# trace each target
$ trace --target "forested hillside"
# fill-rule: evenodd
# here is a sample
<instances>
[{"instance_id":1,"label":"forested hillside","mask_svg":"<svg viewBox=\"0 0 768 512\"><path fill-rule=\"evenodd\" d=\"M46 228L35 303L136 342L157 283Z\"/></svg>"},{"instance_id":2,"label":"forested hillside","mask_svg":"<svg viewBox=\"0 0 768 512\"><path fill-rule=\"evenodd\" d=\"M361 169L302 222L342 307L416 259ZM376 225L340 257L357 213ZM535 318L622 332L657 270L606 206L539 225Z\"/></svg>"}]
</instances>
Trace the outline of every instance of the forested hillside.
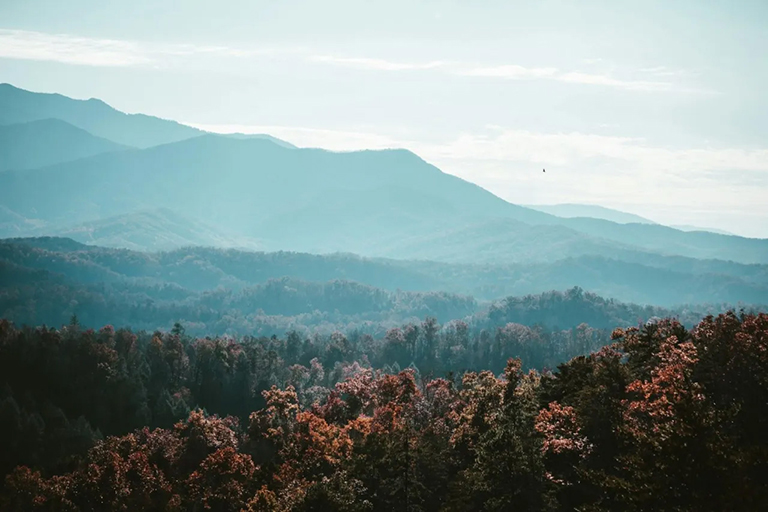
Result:
<instances>
[{"instance_id":1,"label":"forested hillside","mask_svg":"<svg viewBox=\"0 0 768 512\"><path fill-rule=\"evenodd\" d=\"M480 328L505 322L546 325L552 328L569 328L584 323L604 328L641 322L655 316L677 316L688 326L706 314L766 303L766 285L746 285L745 278L760 282L765 268L735 265L733 272L743 272L745 276L711 276L689 279L683 273L603 260L578 260L551 265L506 267L454 265L364 258L352 255L321 256L296 253L261 253L200 248L192 248L162 253L146 253L87 246L62 237L0 242L0 315L21 324L61 326L75 314L84 326L96 327L110 323L148 330L167 329L181 321L193 335L232 334L281 335L293 329L305 332L359 331L378 334L395 325L432 316L441 321L464 318ZM611 283L590 280L590 267L614 276ZM667 307L630 304L635 297ZM532 293L536 290L565 290L569 293ZM612 292L606 300L593 292L607 290ZM573 287L581 286L587 294Z\"/></svg>"},{"instance_id":2,"label":"forested hillside","mask_svg":"<svg viewBox=\"0 0 768 512\"><path fill-rule=\"evenodd\" d=\"M0 320L0 450L5 481L0 490L0 504L6 510L188 510L198 508L229 511L370 510L506 510L676 510L721 511L738 502L740 510L759 510L768 498L765 431L768 414L768 316L729 314L707 318L690 330L669 319L613 332L613 345L560 364L554 372L541 367L597 348L586 326L572 339L513 324L475 338L458 322L440 328L433 320L388 331L384 338L332 336L325 338L189 338L180 325L170 333L143 334L108 327L84 331L75 322L61 329L18 329Z\"/></svg>"}]
</instances>

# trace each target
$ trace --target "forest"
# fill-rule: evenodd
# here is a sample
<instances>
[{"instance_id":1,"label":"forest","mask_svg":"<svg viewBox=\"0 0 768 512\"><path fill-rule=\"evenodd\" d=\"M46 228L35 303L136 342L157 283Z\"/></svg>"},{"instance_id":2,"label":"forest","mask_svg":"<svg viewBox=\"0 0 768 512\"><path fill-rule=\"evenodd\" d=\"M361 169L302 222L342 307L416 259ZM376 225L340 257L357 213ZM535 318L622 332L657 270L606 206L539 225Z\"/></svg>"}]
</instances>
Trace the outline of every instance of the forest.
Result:
<instances>
[{"instance_id":1,"label":"forest","mask_svg":"<svg viewBox=\"0 0 768 512\"><path fill-rule=\"evenodd\" d=\"M494 329L510 322L528 325L542 325L552 330L571 329L582 323L607 331L618 325L633 325L655 317L674 317L690 327L708 314L717 314L732 309L761 310L767 296L756 287L752 296L730 281L728 294L716 293L699 297L739 297L746 302L676 303L667 307L615 300L574 285L540 289L536 294L508 293L531 288L531 274L498 267L448 265L432 262L412 262L363 258L353 255L315 255L289 252L263 253L195 247L169 252L148 253L83 245L65 237L0 241L0 316L20 325L61 326L77 315L80 325L97 329L108 324L150 331L172 329L175 323L182 323L189 334L199 336L226 334L230 335L283 336L294 330L304 335L360 332L382 337L388 329L432 317L441 322L463 320L474 330ZM658 282L647 275L637 278L647 287L679 289L686 295L697 288L660 277ZM745 277L758 282L765 279L763 266L754 266ZM700 286L711 289L712 283L702 280ZM634 289L630 282L621 288Z\"/></svg>"},{"instance_id":2,"label":"forest","mask_svg":"<svg viewBox=\"0 0 768 512\"><path fill-rule=\"evenodd\" d=\"M691 329L670 318L613 330L608 345L584 324L568 336L511 323L492 331L472 332L462 321L440 326L433 318L389 330L384 337L332 335L304 338L293 332L284 337L193 338L178 324L169 332L136 332L107 325L98 330L82 328L75 317L62 328L18 328L6 320L0 321L0 471L4 476L0 500L3 510L95 510L337 511L584 510L761 510L768 497L768 441L768 315L730 312L706 317Z\"/></svg>"}]
</instances>

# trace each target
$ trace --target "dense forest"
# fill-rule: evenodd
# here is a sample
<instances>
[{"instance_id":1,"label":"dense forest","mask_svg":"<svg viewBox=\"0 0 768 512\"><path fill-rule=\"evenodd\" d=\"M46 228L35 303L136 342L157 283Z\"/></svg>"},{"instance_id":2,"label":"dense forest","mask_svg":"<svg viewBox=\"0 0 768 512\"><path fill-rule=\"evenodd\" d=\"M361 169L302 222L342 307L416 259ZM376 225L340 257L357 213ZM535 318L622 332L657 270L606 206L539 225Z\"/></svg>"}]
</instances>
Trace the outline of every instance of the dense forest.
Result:
<instances>
[{"instance_id":1,"label":"dense forest","mask_svg":"<svg viewBox=\"0 0 768 512\"><path fill-rule=\"evenodd\" d=\"M432 316L441 322L462 318L474 330L493 329L510 322L532 325L540 324L553 330L573 328L584 322L595 328L610 329L617 325L633 325L654 317L675 317L689 327L708 314L751 307L737 303L662 307L624 303L567 285L568 291L511 296L506 290L527 289L513 284L517 277L503 268L446 265L361 258L353 255L314 255L295 253L261 253L203 248L191 248L165 253L147 253L87 246L62 237L0 242L0 316L17 324L61 326L75 314L82 326L98 328L109 323L141 330L170 330L177 321L192 335L228 335L282 336L295 329L303 335L360 332L380 337L391 328ZM760 282L762 267L757 266L751 279ZM766 297L761 292L752 296L752 304ZM647 285L664 288L646 276ZM732 295L741 293L736 286Z\"/></svg>"},{"instance_id":2,"label":"dense forest","mask_svg":"<svg viewBox=\"0 0 768 512\"><path fill-rule=\"evenodd\" d=\"M707 317L691 329L668 318L613 332L608 347L585 325L568 335L513 324L473 335L461 321L441 326L432 319L388 331L384 337L331 335L327 337L192 338L180 324L168 333L136 333L107 326L96 331L79 327L76 318L60 329L15 327L5 320L0 323L0 427L3 510L340 510L458 511L463 510L761 510L768 497L768 441L768 318L765 314L727 314Z\"/></svg>"},{"instance_id":3,"label":"dense forest","mask_svg":"<svg viewBox=\"0 0 768 512\"><path fill-rule=\"evenodd\" d=\"M48 281L74 283L81 285L127 283L146 289L152 300L152 287L181 288L196 292L222 288L236 290L263 283L270 279L286 277L304 281L323 282L333 280L353 281L389 291L437 291L472 296L482 302L512 295L525 295L555 289L560 290L577 286L621 301L670 307L686 304L717 303L765 303L768 299L768 265L750 265L714 260L699 260L682 257L646 255L625 261L599 256L567 257L551 263L507 264L462 264L431 261L368 258L346 253L320 255L281 251L272 253L205 247L188 247L166 252L145 252L88 245L61 236L0 240L0 284Z\"/></svg>"}]
</instances>

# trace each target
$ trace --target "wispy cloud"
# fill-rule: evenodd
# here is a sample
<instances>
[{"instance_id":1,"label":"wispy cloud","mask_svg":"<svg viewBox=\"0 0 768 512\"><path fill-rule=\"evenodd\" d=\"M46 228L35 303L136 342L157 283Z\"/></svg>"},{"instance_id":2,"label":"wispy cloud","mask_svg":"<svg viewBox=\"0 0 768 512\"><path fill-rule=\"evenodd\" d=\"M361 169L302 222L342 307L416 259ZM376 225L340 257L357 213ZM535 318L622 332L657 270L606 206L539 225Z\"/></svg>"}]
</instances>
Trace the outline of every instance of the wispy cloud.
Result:
<instances>
[{"instance_id":1,"label":"wispy cloud","mask_svg":"<svg viewBox=\"0 0 768 512\"><path fill-rule=\"evenodd\" d=\"M442 169L477 183L513 202L530 204L535 201L550 203L579 201L621 208L627 205L641 206L650 217L658 209L666 210L667 219L687 219L690 223L716 217L716 212L736 212L745 219L768 219L768 211L764 199L764 191L768 183L768 149L749 149L726 147L671 148L650 144L642 138L597 135L585 133L539 133L521 130L497 130L483 134L465 134L441 144L421 145L413 149ZM754 225L750 233L768 235L764 229ZM706 214L692 214L706 204ZM543 166L547 169L546 176L539 171Z\"/></svg>"},{"instance_id":2,"label":"wispy cloud","mask_svg":"<svg viewBox=\"0 0 768 512\"><path fill-rule=\"evenodd\" d=\"M607 75L595 74L579 72L567 72L555 76L556 80L564 82L612 87L636 91L669 91L682 90L682 88L673 83L667 82L636 80L625 80L617 79Z\"/></svg>"},{"instance_id":3,"label":"wispy cloud","mask_svg":"<svg viewBox=\"0 0 768 512\"><path fill-rule=\"evenodd\" d=\"M527 67L516 65L497 65L499 66L461 67L455 69L454 73L465 76L489 77L514 80L533 79L541 79L569 83L609 87L633 91L660 92L706 92L702 90L687 87L668 81L625 79L619 79L607 74L591 73L579 71L564 71L551 67ZM662 77L661 71L655 74Z\"/></svg>"},{"instance_id":4,"label":"wispy cloud","mask_svg":"<svg viewBox=\"0 0 768 512\"><path fill-rule=\"evenodd\" d=\"M0 58L48 61L77 65L116 67L142 66L155 67L176 63L179 59L207 57L244 59L257 57L295 55L300 61L351 68L364 71L393 72L431 71L461 76L491 79L522 80L545 80L646 92L701 92L675 83L669 79L682 76L680 71L660 67L644 68L637 71L653 79L620 79L611 75L574 70L570 71L544 66L524 66L516 64L482 65L472 63L437 60L422 62L410 62L380 58L309 53L306 49L279 47L275 48L210 45L173 44L158 42L135 41L84 37L66 34L54 34L22 30L0 29Z\"/></svg>"},{"instance_id":5,"label":"wispy cloud","mask_svg":"<svg viewBox=\"0 0 768 512\"><path fill-rule=\"evenodd\" d=\"M18 30L11 30L1 29L0 34L0 57L16 59L63 62L69 64L100 66L131 66L150 63L150 59L137 43L107 39L95 39L64 35L58 35Z\"/></svg>"},{"instance_id":6,"label":"wispy cloud","mask_svg":"<svg viewBox=\"0 0 768 512\"><path fill-rule=\"evenodd\" d=\"M714 148L669 148L651 145L641 138L622 137L580 133L539 133L522 130L498 130L493 134L465 134L447 144L424 148L437 157L464 160L510 162L531 162L562 166L576 166L600 160L613 166L621 173L631 170L642 170L645 176L654 175L674 175L689 178L705 179L713 173L740 171L763 172L768 179L768 149Z\"/></svg>"},{"instance_id":7,"label":"wispy cloud","mask_svg":"<svg viewBox=\"0 0 768 512\"><path fill-rule=\"evenodd\" d=\"M22 30L0 29L0 58L61 62L67 64L108 67L155 66L174 58L206 55L242 58L274 54L277 50L266 48L236 48L225 46L210 46L132 41L83 37L66 34L53 34ZM281 52L289 52L293 50L285 49Z\"/></svg>"},{"instance_id":8,"label":"wispy cloud","mask_svg":"<svg viewBox=\"0 0 768 512\"><path fill-rule=\"evenodd\" d=\"M606 74L577 71L566 71L553 67L530 67L514 64L488 65L477 65L465 63L436 60L422 63L397 61L377 58L335 56L331 55L316 55L308 58L312 61L362 70L390 72L400 72L418 70L434 70L459 76L513 80L548 80L568 83L608 87L633 91L656 92L708 92L701 89L686 87L670 81L634 79L622 79ZM651 75L656 78L682 76L681 72L662 67L638 69L639 74ZM599 62L594 59L590 62Z\"/></svg>"},{"instance_id":9,"label":"wispy cloud","mask_svg":"<svg viewBox=\"0 0 768 512\"><path fill-rule=\"evenodd\" d=\"M526 67L518 65L500 65L498 66L476 67L461 68L456 70L457 74L468 76L487 77L513 79L536 78L550 78L557 75L558 69L549 67L545 68L532 67Z\"/></svg>"},{"instance_id":10,"label":"wispy cloud","mask_svg":"<svg viewBox=\"0 0 768 512\"><path fill-rule=\"evenodd\" d=\"M316 62L360 69L367 70L390 71L420 70L441 68L446 66L446 63L442 61L434 61L423 63L411 63L392 61L384 59L370 58L359 58L343 57L328 55L317 55L309 57L309 60Z\"/></svg>"}]
</instances>

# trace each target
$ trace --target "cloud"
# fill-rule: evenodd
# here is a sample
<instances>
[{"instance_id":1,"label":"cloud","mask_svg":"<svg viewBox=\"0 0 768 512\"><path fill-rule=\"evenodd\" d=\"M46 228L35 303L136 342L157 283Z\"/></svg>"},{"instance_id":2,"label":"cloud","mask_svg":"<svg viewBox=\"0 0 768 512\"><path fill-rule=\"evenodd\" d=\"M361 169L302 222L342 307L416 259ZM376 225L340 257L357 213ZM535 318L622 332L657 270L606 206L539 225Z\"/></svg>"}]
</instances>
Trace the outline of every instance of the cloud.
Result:
<instances>
[{"instance_id":1,"label":"cloud","mask_svg":"<svg viewBox=\"0 0 768 512\"><path fill-rule=\"evenodd\" d=\"M462 76L492 79L523 80L550 80L568 83L617 88L634 91L659 92L681 91L688 92L702 92L679 86L673 82L656 80L635 80L619 79L609 75L562 70L552 67L528 67L515 64L485 65L437 60L422 62L408 62L368 57L354 57L322 54L312 55L302 48L233 47L221 45L213 46L159 43L83 37L66 34L53 34L22 30L0 29L0 58L61 62L66 64L111 67L129 67L133 66L158 67L175 64L184 58L193 58L195 66L199 64L202 57L238 59L292 54L311 62L368 71L391 72L404 72L426 70ZM647 75L659 78L680 76L680 72L663 67L656 67L639 70Z\"/></svg>"},{"instance_id":2,"label":"cloud","mask_svg":"<svg viewBox=\"0 0 768 512\"><path fill-rule=\"evenodd\" d=\"M590 73L578 71L563 71L554 67L528 67L516 64L488 65L481 66L457 62L450 62L438 60L420 63L416 62L406 62L375 58L325 55L309 56L310 61L363 70L389 72L400 72L418 70L434 70L460 76L516 80L532 80L536 79L615 88L633 91L656 92L707 92L699 89L684 87L670 81L621 79L606 74ZM638 69L637 71L657 77L683 76L681 72L662 67ZM591 62L598 62L600 59L592 59Z\"/></svg>"},{"instance_id":3,"label":"cloud","mask_svg":"<svg viewBox=\"0 0 768 512\"><path fill-rule=\"evenodd\" d=\"M65 35L57 35L19 30L12 30L0 29L0 57L18 59L62 62L69 64L100 66L131 66L150 63L151 59L143 52L138 44L130 42L106 39L94 39Z\"/></svg>"},{"instance_id":4,"label":"cloud","mask_svg":"<svg viewBox=\"0 0 768 512\"><path fill-rule=\"evenodd\" d=\"M539 133L520 130L497 130L489 134L465 134L444 143L412 147L416 152L442 169L479 184L510 201L524 204L570 202L586 202L617 208L634 206L649 216L664 211L659 221L696 223L715 218L717 212L733 212L745 219L768 218L768 208L764 200L764 192L768 184L768 149L718 148L671 148L648 144L644 139L579 133ZM756 225L750 233L768 236L764 228L758 231ZM546 176L539 170L543 167L547 169Z\"/></svg>"},{"instance_id":5,"label":"cloud","mask_svg":"<svg viewBox=\"0 0 768 512\"><path fill-rule=\"evenodd\" d=\"M455 69L455 73L464 76L490 77L514 80L529 79L543 79L569 83L591 85L616 88L634 91L657 92L706 92L702 90L684 87L672 82L623 79L619 79L605 74L587 73L579 71L564 72L556 68L548 67L525 67L517 65L498 65L500 66L466 67ZM662 73L657 73L660 77Z\"/></svg>"},{"instance_id":6,"label":"cloud","mask_svg":"<svg viewBox=\"0 0 768 512\"><path fill-rule=\"evenodd\" d=\"M555 68L529 68L517 65L499 65L501 66L477 67L464 69L456 71L458 74L466 76L488 77L512 79L535 78L549 78L557 75L558 70Z\"/></svg>"},{"instance_id":7,"label":"cloud","mask_svg":"<svg viewBox=\"0 0 768 512\"><path fill-rule=\"evenodd\" d=\"M705 172L751 171L768 173L768 149L712 148L670 148L648 145L644 139L637 138L578 133L538 133L521 130L504 130L500 132L497 127L495 135L465 134L448 143L426 148L429 152L444 158L481 161L517 161L566 166L597 160L620 163L622 169L642 169L647 172L652 170L656 174L678 175L701 178Z\"/></svg>"},{"instance_id":8,"label":"cloud","mask_svg":"<svg viewBox=\"0 0 768 512\"><path fill-rule=\"evenodd\" d=\"M673 91L679 89L674 83L665 82L622 80L605 75L577 72L569 72L556 75L555 79L559 81L582 84L605 86L637 91Z\"/></svg>"},{"instance_id":9,"label":"cloud","mask_svg":"<svg viewBox=\"0 0 768 512\"><path fill-rule=\"evenodd\" d=\"M315 62L366 70L391 71L417 70L434 69L444 67L445 63L441 61L434 61L423 63L406 63L374 58L360 58L342 57L327 55L315 55L308 59Z\"/></svg>"},{"instance_id":10,"label":"cloud","mask_svg":"<svg viewBox=\"0 0 768 512\"><path fill-rule=\"evenodd\" d=\"M172 44L80 37L66 34L52 34L21 30L0 29L0 58L61 62L67 64L106 67L158 66L179 57L212 55L218 57L233 57L240 58L274 54L278 50L266 48L235 48L224 46L205 46L185 44ZM295 52L295 50L282 49L281 52Z\"/></svg>"}]
</instances>

